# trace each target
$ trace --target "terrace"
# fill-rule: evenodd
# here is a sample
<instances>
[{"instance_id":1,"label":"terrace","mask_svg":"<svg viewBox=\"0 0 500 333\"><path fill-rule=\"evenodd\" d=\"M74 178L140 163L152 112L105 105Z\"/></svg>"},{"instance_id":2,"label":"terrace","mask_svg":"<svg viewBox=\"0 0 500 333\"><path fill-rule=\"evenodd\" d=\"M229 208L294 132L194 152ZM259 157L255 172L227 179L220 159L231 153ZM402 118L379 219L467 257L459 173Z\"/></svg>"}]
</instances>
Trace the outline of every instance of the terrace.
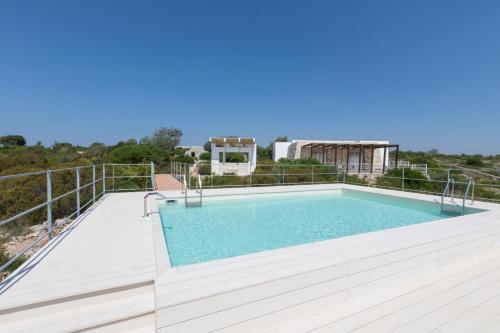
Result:
<instances>
[{"instance_id":1,"label":"terrace","mask_svg":"<svg viewBox=\"0 0 500 333\"><path fill-rule=\"evenodd\" d=\"M334 166L302 165L257 166L255 172L247 176L202 174L197 166L173 164L171 174L186 182L179 190L159 191L161 195L182 204L188 197L198 196L195 183L202 184L204 203L236 198L242 201L261 196L316 194L321 195L338 191L358 191L368 194L415 200L439 207L441 200L452 207L464 203L467 209L479 209L484 211L444 219L236 256L183 266L172 266L159 212L165 200L150 195L145 218L143 198L156 188L154 165L105 165L1 177L0 181L10 182L14 179L43 177L46 182L46 200L26 212L21 212L1 221L2 225L15 223L38 210L43 210L45 228L20 256L38 243L46 243L20 267L3 281L0 288L0 332L46 332L247 332L264 331L268 332L427 331L456 332L462 330L494 331L499 329L500 273L500 206L481 197L482 189L499 186L474 182L476 197L467 196L464 183L457 181L454 193L442 193L448 181L431 178L439 172L431 169L429 178L421 179L387 176L384 183L360 183L358 177ZM68 185L63 192L52 193L53 185L61 181ZM72 209L60 213L58 203L67 198ZM414 186L417 182L433 185L436 190L420 190ZM225 184L220 179L242 180L241 185ZM440 172L453 176L453 169Z\"/></svg>"}]
</instances>

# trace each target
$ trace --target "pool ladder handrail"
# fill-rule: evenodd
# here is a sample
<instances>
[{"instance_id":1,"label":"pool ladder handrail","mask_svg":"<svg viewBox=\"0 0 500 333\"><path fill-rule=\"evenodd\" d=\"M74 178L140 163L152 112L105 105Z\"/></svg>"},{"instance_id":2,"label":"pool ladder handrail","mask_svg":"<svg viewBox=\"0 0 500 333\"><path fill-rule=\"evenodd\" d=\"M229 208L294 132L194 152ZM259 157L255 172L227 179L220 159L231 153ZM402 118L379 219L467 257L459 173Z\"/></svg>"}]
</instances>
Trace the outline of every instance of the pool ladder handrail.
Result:
<instances>
[{"instance_id":1,"label":"pool ladder handrail","mask_svg":"<svg viewBox=\"0 0 500 333\"><path fill-rule=\"evenodd\" d=\"M186 177L187 176L183 175L183 191L185 198L185 206L188 207L192 207L201 206L202 204L202 185L201 176L198 174L196 178L195 191L195 192L199 194L199 203L195 204L188 204L188 199L187 182Z\"/></svg>"},{"instance_id":2,"label":"pool ladder handrail","mask_svg":"<svg viewBox=\"0 0 500 333\"><path fill-rule=\"evenodd\" d=\"M196 187L195 189L198 194L199 192L200 205L201 207L202 203L202 183L201 176L198 174L196 178Z\"/></svg>"},{"instance_id":3,"label":"pool ladder handrail","mask_svg":"<svg viewBox=\"0 0 500 333\"><path fill-rule=\"evenodd\" d=\"M464 193L464 195L462 205L462 214L466 213L465 212L465 204L470 190L472 189L471 198L471 206L474 202L474 193L475 181L470 179L467 185L466 190Z\"/></svg>"},{"instance_id":4,"label":"pool ladder handrail","mask_svg":"<svg viewBox=\"0 0 500 333\"><path fill-rule=\"evenodd\" d=\"M450 201L453 202L454 202L454 192L455 182L453 178L448 178L445 188L441 196L441 212L445 211L444 206L444 198L446 197L450 197L450 188L451 190L451 197Z\"/></svg>"},{"instance_id":5,"label":"pool ladder handrail","mask_svg":"<svg viewBox=\"0 0 500 333\"><path fill-rule=\"evenodd\" d=\"M143 217L147 217L148 216L147 209L147 198L150 196L154 195L159 196L167 200L169 199L164 195L158 192L148 192L144 197L144 213Z\"/></svg>"}]
</instances>

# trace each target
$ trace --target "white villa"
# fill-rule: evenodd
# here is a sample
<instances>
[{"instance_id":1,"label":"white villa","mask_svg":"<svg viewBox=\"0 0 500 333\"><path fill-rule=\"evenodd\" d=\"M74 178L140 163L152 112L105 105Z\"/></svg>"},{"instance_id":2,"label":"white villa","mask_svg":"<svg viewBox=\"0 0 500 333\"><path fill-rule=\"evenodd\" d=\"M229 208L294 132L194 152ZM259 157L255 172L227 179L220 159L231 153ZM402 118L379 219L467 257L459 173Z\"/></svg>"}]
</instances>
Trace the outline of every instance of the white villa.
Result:
<instances>
[{"instance_id":1,"label":"white villa","mask_svg":"<svg viewBox=\"0 0 500 333\"><path fill-rule=\"evenodd\" d=\"M395 148L394 166L398 167L399 159L399 145L390 143L389 141L339 141L317 140L294 140L290 142L274 142L273 147L273 160L277 161L282 158L294 160L308 158L314 158L325 164L330 164L337 165L343 168L347 168L348 172L355 173L383 173L389 165L389 152L391 148Z\"/></svg>"},{"instance_id":2,"label":"white villa","mask_svg":"<svg viewBox=\"0 0 500 333\"><path fill-rule=\"evenodd\" d=\"M255 170L257 161L257 147L255 138L227 137L214 137L209 140L211 144L211 172L216 175L231 174L242 176L250 175ZM238 154L243 155L244 162L235 162L227 161L228 154Z\"/></svg>"},{"instance_id":3,"label":"white villa","mask_svg":"<svg viewBox=\"0 0 500 333\"><path fill-rule=\"evenodd\" d=\"M198 159L201 157L199 156L205 152L205 149L201 146L176 146L176 148L179 148L186 149L185 155L188 156Z\"/></svg>"}]
</instances>

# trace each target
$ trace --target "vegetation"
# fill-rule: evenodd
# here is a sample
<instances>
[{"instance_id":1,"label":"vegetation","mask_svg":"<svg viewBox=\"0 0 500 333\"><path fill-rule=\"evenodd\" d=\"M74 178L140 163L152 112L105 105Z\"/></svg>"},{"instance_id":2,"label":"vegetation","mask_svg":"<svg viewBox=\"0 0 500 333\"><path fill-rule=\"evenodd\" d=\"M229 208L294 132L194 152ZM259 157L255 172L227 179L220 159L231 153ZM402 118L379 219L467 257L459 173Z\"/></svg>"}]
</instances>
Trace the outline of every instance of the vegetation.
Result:
<instances>
[{"instance_id":1,"label":"vegetation","mask_svg":"<svg viewBox=\"0 0 500 333\"><path fill-rule=\"evenodd\" d=\"M182 162L193 163L194 159L184 155L185 151L175 149L181 138L183 132L174 128L161 128L148 137L142 139L138 142L134 139L119 142L115 145L110 146L97 142L85 147L65 142L55 142L51 147L45 147L38 143L28 147L24 138L18 135L9 135L0 137L0 175L10 175L31 172L63 169L79 166L96 165L96 179L102 178L102 163L148 163L153 160L158 171L169 169L171 161L177 160ZM0 180L0 221L38 205L46 202L47 180L46 172L36 175ZM9 260L3 245L12 237L30 232L30 226L43 223L47 220L47 209L43 207L0 227L0 265ZM116 166L107 166L106 175L115 174L115 181L108 180L106 186L110 189L136 189L152 186L149 177L133 178L119 178L123 176L149 176L149 166ZM76 188L76 170L52 171L51 181L53 198ZM68 216L76 210L76 192L53 202L52 213L54 221ZM92 167L80 168L80 185L89 184L92 180ZM92 199L92 186L81 189L80 197L82 206ZM96 193L102 193L102 181L96 184ZM19 258L11 267L22 264L23 258Z\"/></svg>"},{"instance_id":2,"label":"vegetation","mask_svg":"<svg viewBox=\"0 0 500 333\"><path fill-rule=\"evenodd\" d=\"M262 161L272 161L273 155L273 143L276 142L287 142L289 137L285 136L277 136L269 145L265 147L261 146L257 146L257 160Z\"/></svg>"},{"instance_id":3,"label":"vegetation","mask_svg":"<svg viewBox=\"0 0 500 333\"><path fill-rule=\"evenodd\" d=\"M283 159L278 162L272 161L272 144L257 147L257 164L255 172L250 176L237 176L233 175L211 176L210 164L206 162L210 160L210 143L205 143L206 152L199 157L202 162L197 164L198 172L203 178L203 186L234 186L342 182L374 186L441 193L448 177L453 177L457 183L456 193L460 195L465 189L465 185L470 179L475 180L478 185L475 189L476 197L500 201L500 177L500 159L500 155L489 156L477 155L446 155L434 150L427 152L418 152L406 151L401 152L401 158L413 164L428 164L427 174L406 168L403 173L403 169L391 169L384 176L365 178L354 175L345 175L334 166L321 164L317 159L289 160ZM140 140L130 139L109 146L99 142L93 143L87 147L79 146L64 142L55 142L51 147L45 147L40 143L27 147L24 137L17 135L8 135L0 137L0 176L51 169L58 169L88 165L96 165L96 174L103 175L102 163L155 163L156 172L170 172L170 161L192 164L196 162L194 158L185 155L186 149L176 147L182 138L182 131L175 128L160 128L151 135ZM47 175L43 173L35 176L0 180L0 221L34 206L46 202ZM47 213L44 207L0 227L0 265L9 259L2 245L13 236L28 232L30 226L45 222ZM52 183L53 197L75 189L75 171L61 171L52 173ZM150 181L146 176L141 178L118 178L105 185L111 189L137 189L147 187ZM53 220L67 216L75 211L76 194L72 194L53 203ZM111 172L117 177L129 175L148 176L147 167L117 165L106 170L108 176ZM88 184L92 178L92 168L82 168L80 172L81 184ZM245 162L249 156L236 153L227 153L227 160L231 162ZM88 187L81 191L82 205L92 199L92 187ZM279 136L272 142L280 142L289 140L286 136ZM102 182L95 188L99 194L102 190ZM15 265L20 265L24 259L20 258Z\"/></svg>"},{"instance_id":4,"label":"vegetation","mask_svg":"<svg viewBox=\"0 0 500 333\"><path fill-rule=\"evenodd\" d=\"M177 128L160 128L153 133L152 138L146 137L141 140L141 143L146 144L151 144L164 150L169 151L173 151L179 144L181 140L183 134L181 130Z\"/></svg>"},{"instance_id":5,"label":"vegetation","mask_svg":"<svg viewBox=\"0 0 500 333\"><path fill-rule=\"evenodd\" d=\"M8 255L4 245L0 242L0 267L7 263L11 259ZM21 256L17 258L8 266L8 272L11 272L18 268L18 267L22 265L27 258L25 256ZM1 276L0 278L0 282L2 280Z\"/></svg>"},{"instance_id":6,"label":"vegetation","mask_svg":"<svg viewBox=\"0 0 500 333\"><path fill-rule=\"evenodd\" d=\"M24 146L26 145L26 141L24 137L20 135L9 135L5 136L1 136L0 139L0 145L7 146Z\"/></svg>"},{"instance_id":7,"label":"vegetation","mask_svg":"<svg viewBox=\"0 0 500 333\"><path fill-rule=\"evenodd\" d=\"M478 167L484 167L485 165L485 163L483 161L481 156L475 155L476 156L467 157L465 160L465 164L469 166Z\"/></svg>"}]
</instances>

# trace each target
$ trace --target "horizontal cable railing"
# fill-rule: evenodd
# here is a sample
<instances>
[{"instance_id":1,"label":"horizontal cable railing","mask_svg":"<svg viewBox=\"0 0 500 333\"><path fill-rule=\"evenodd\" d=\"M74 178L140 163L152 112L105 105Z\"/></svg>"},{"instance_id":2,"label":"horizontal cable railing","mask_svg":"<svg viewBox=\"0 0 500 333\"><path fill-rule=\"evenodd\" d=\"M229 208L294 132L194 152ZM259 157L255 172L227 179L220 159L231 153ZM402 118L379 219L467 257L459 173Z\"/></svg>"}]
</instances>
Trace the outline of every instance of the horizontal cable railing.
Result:
<instances>
[{"instance_id":1,"label":"horizontal cable railing","mask_svg":"<svg viewBox=\"0 0 500 333\"><path fill-rule=\"evenodd\" d=\"M108 163L73 167L0 176L0 230L2 234L13 235L14 239L26 229L36 225L41 225L33 240L25 245L0 266L0 272L4 271L17 260L43 241L47 242L60 233L65 225L74 221L85 211L103 197L105 193L127 191L150 191L156 189L154 174L154 163L138 164L114 164Z\"/></svg>"},{"instance_id":2,"label":"horizontal cable railing","mask_svg":"<svg viewBox=\"0 0 500 333\"><path fill-rule=\"evenodd\" d=\"M187 181L187 187L192 188L195 183L194 180L197 175L201 176L204 188L212 188L287 185L312 184L343 183L429 194L440 195L451 175L461 174L461 169L426 168L420 171L416 164L407 167L401 166L386 166L385 173L382 172L383 167L364 164L339 165L331 164L302 164L258 163L251 174L237 174L231 173L219 174L220 167L213 174L210 163L189 164L177 162L171 162L171 172L177 179L181 179L185 174ZM486 182L484 177L483 181L475 180L473 189L477 200L500 202L500 182L496 181ZM455 183L457 187L457 195L463 195L470 180L469 176L464 176L460 181L458 177Z\"/></svg>"}]
</instances>

